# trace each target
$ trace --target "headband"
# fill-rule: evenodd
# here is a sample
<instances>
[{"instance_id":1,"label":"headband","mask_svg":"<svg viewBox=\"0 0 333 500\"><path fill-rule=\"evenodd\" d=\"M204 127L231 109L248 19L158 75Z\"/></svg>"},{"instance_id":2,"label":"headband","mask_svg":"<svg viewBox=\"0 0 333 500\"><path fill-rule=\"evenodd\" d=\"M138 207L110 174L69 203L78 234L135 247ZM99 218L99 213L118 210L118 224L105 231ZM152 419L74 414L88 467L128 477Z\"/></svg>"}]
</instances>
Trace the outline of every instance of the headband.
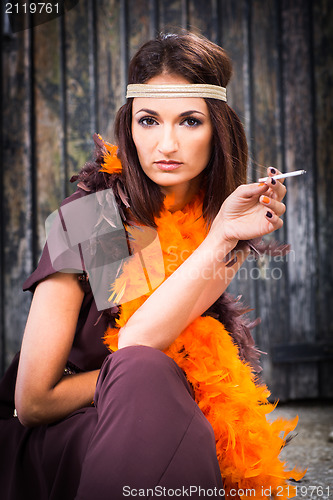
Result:
<instances>
[{"instance_id":1,"label":"headband","mask_svg":"<svg viewBox=\"0 0 333 500\"><path fill-rule=\"evenodd\" d=\"M195 97L210 98L227 101L226 94L226 88L221 86L206 84L196 84L174 85L160 85L138 84L129 84L127 87L127 91L126 98L144 97L163 98Z\"/></svg>"}]
</instances>

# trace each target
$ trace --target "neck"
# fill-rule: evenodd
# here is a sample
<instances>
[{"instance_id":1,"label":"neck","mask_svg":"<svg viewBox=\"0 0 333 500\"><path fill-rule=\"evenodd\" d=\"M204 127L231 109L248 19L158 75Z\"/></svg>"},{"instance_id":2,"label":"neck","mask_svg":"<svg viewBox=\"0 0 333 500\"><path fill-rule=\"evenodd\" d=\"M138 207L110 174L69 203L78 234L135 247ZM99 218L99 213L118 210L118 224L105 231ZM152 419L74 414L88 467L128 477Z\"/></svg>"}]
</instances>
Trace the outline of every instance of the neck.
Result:
<instances>
[{"instance_id":1,"label":"neck","mask_svg":"<svg viewBox=\"0 0 333 500\"><path fill-rule=\"evenodd\" d=\"M199 175L195 180L194 178L191 182L185 185L168 186L164 186L161 188L164 195L166 194L165 205L170 212L174 212L178 210L182 210L192 199L199 191L201 182L201 176Z\"/></svg>"}]
</instances>

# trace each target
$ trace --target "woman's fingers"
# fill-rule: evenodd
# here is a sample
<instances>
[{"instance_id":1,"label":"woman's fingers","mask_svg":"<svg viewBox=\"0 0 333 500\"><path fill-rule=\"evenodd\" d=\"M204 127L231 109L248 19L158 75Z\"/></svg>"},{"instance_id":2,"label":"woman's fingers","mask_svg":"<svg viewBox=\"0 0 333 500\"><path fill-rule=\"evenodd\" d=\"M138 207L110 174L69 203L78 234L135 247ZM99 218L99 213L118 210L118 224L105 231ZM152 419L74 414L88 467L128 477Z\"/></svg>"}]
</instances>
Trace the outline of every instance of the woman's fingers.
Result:
<instances>
[{"instance_id":1,"label":"woman's fingers","mask_svg":"<svg viewBox=\"0 0 333 500\"><path fill-rule=\"evenodd\" d=\"M285 205L281 202L270 197L266 195L262 195L259 200L261 204L262 204L268 208L269 207L276 215L280 217L281 216L285 213L286 209Z\"/></svg>"},{"instance_id":2,"label":"woman's fingers","mask_svg":"<svg viewBox=\"0 0 333 500\"><path fill-rule=\"evenodd\" d=\"M280 217L286 212L286 208L282 201L286 193L286 188L284 185L284 179L274 179L273 176L281 174L281 172L273 167L269 167L267 170L267 173L270 178L266 183L269 188L270 189L259 198L259 202L267 208L265 216L271 231L272 232L282 227L284 223Z\"/></svg>"},{"instance_id":3,"label":"woman's fingers","mask_svg":"<svg viewBox=\"0 0 333 500\"><path fill-rule=\"evenodd\" d=\"M268 167L267 169L267 173L269 177L274 177L272 176L283 174L279 170L274 167ZM278 181L283 184L284 183L284 179L279 179L276 181Z\"/></svg>"},{"instance_id":4,"label":"woman's fingers","mask_svg":"<svg viewBox=\"0 0 333 500\"><path fill-rule=\"evenodd\" d=\"M273 167L269 167L267 170L268 176L271 178L265 183L269 186L270 190L269 194L270 194L272 198L282 201L286 193L286 188L284 184L284 179L280 179L276 180L272 178L274 175L278 175L282 173L281 172Z\"/></svg>"},{"instance_id":5,"label":"woman's fingers","mask_svg":"<svg viewBox=\"0 0 333 500\"><path fill-rule=\"evenodd\" d=\"M283 183L284 179L275 180L272 176L281 174L281 172L273 167L269 167L267 170L268 176L271 178L265 184L270 188L265 194L260 196L259 202L267 208L265 215L268 225L270 232L272 232L282 227L284 223L280 217L285 213L286 209L285 205L281 202L284 197L286 193L286 188Z\"/></svg>"},{"instance_id":6,"label":"woman's fingers","mask_svg":"<svg viewBox=\"0 0 333 500\"><path fill-rule=\"evenodd\" d=\"M266 232L272 232L282 227L283 226L283 222L281 218L271 210L267 209L265 216L267 221L268 221L268 226L269 230Z\"/></svg>"},{"instance_id":7,"label":"woman's fingers","mask_svg":"<svg viewBox=\"0 0 333 500\"><path fill-rule=\"evenodd\" d=\"M259 197L259 196L267 191L269 187L266 183L252 183L248 184L243 184L237 187L235 191L236 192L243 198L245 199L249 199L255 197Z\"/></svg>"}]
</instances>

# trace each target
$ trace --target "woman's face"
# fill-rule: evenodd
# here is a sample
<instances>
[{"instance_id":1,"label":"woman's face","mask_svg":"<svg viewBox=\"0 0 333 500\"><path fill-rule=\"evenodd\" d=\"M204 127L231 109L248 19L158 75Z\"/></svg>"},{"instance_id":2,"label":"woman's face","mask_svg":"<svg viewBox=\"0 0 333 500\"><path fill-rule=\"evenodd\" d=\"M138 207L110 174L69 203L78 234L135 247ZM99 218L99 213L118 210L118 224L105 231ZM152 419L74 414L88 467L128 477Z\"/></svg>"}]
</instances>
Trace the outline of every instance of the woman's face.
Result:
<instances>
[{"instance_id":1,"label":"woman's face","mask_svg":"<svg viewBox=\"0 0 333 500\"><path fill-rule=\"evenodd\" d=\"M149 178L161 187L163 193L184 196L188 193L194 194L199 188L201 179L200 175L208 164L211 154L213 130L207 105L203 98L157 98L141 97L133 99L132 122L132 135L137 151L139 160L143 170ZM146 83L159 85L164 84L185 84L190 83L184 78L172 75L162 74L151 79Z\"/></svg>"}]
</instances>

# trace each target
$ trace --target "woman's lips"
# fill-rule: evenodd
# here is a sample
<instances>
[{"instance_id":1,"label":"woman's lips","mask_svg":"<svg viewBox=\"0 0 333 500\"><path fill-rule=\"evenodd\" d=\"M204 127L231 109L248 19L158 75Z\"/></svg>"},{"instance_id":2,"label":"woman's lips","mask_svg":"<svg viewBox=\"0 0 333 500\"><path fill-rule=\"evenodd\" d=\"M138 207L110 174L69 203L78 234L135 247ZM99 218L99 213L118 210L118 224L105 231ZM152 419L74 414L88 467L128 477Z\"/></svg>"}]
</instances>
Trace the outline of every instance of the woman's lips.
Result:
<instances>
[{"instance_id":1,"label":"woman's lips","mask_svg":"<svg viewBox=\"0 0 333 500\"><path fill-rule=\"evenodd\" d=\"M155 162L155 163L160 170L167 171L171 171L176 169L180 167L182 164L183 163L179 162L171 160L172 161L159 161Z\"/></svg>"}]
</instances>

